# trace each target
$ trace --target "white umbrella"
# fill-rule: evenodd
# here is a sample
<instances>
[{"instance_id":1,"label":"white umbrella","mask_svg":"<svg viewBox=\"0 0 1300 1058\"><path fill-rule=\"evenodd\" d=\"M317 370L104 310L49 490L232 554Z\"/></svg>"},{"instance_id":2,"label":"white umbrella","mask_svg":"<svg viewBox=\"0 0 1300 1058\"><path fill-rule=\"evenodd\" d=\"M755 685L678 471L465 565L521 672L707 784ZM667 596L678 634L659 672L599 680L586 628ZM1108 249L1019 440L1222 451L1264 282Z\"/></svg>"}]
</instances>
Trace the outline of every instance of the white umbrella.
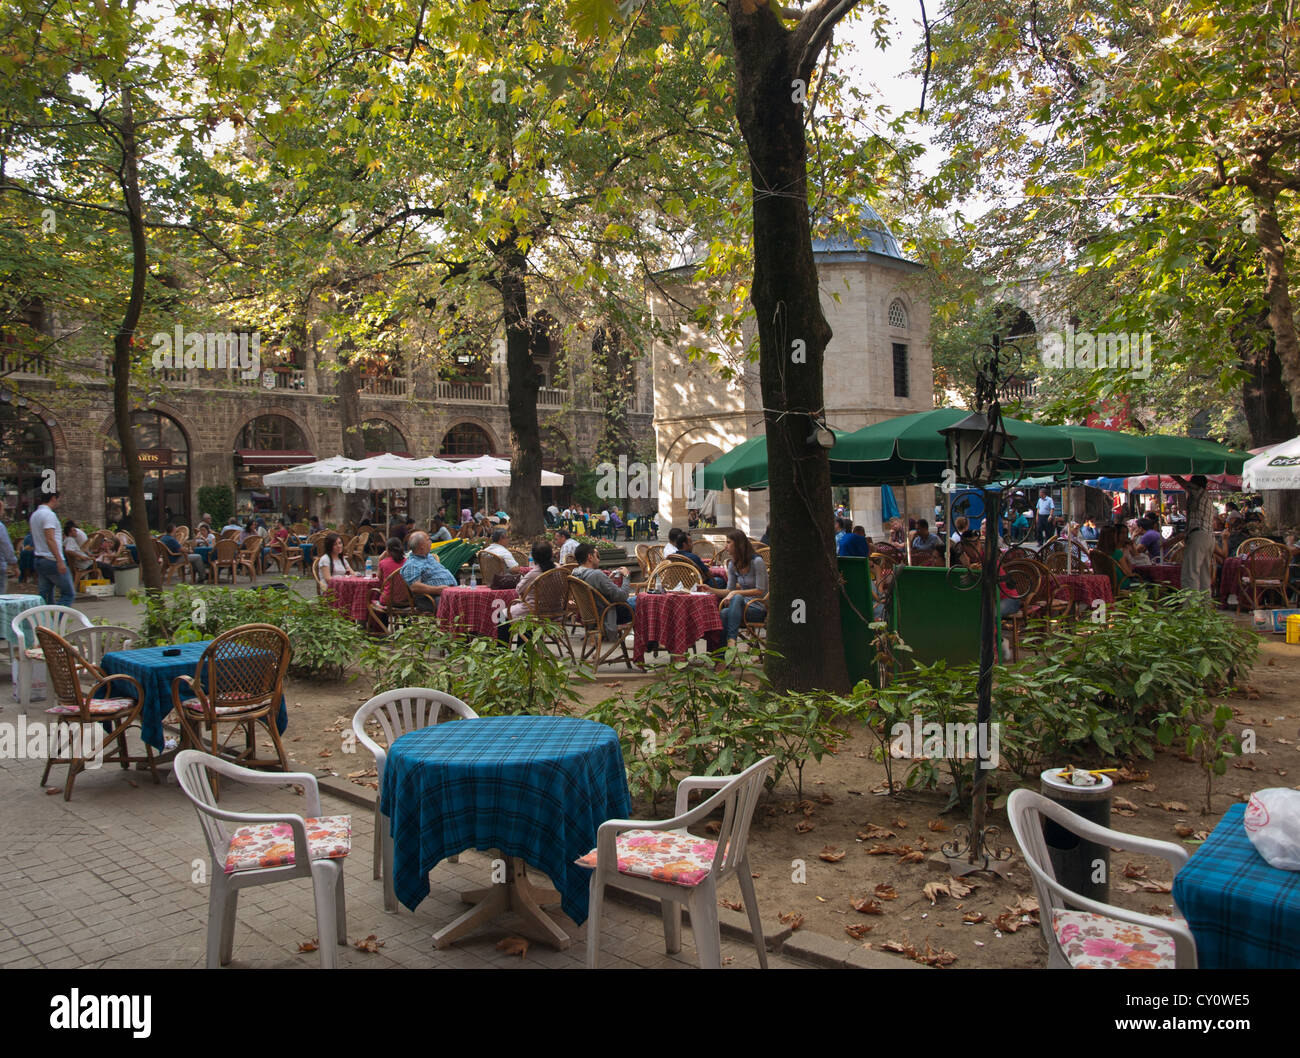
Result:
<instances>
[{"instance_id":1,"label":"white umbrella","mask_svg":"<svg viewBox=\"0 0 1300 1058\"><path fill-rule=\"evenodd\" d=\"M511 477L511 465L509 460L484 455L479 457L473 457L455 464L458 469L473 471L479 478L478 485L482 487L493 487L510 485ZM553 472L542 470L540 485L545 486L563 486L563 476Z\"/></svg>"},{"instance_id":2,"label":"white umbrella","mask_svg":"<svg viewBox=\"0 0 1300 1058\"><path fill-rule=\"evenodd\" d=\"M1300 489L1300 436L1269 448L1244 463L1242 475L1243 489L1250 491Z\"/></svg>"},{"instance_id":3,"label":"white umbrella","mask_svg":"<svg viewBox=\"0 0 1300 1058\"><path fill-rule=\"evenodd\" d=\"M264 475L263 480L264 484L271 486L341 487L342 477L350 472L355 473L363 465L359 462L348 459L340 455Z\"/></svg>"}]
</instances>

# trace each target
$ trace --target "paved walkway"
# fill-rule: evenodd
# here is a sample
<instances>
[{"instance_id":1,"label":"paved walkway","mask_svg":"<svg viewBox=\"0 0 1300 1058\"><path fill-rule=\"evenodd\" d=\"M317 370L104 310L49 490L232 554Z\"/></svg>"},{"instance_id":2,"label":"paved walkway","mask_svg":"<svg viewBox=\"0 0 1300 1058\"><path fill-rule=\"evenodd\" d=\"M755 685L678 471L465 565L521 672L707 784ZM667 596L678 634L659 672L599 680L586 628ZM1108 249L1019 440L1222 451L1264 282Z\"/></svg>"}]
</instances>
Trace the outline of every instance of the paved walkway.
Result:
<instances>
[{"instance_id":1,"label":"paved walkway","mask_svg":"<svg viewBox=\"0 0 1300 1058\"><path fill-rule=\"evenodd\" d=\"M147 774L110 766L78 776L71 803L42 791L40 761L0 759L0 967L102 968L203 967L208 893L202 874L212 869L195 810L172 780L155 788ZM322 811L352 816L354 848L345 868L349 940L374 936L385 945L374 955L349 947L338 952L340 967L506 968L577 968L585 962L585 929L559 918L575 941L566 953L533 943L523 959L497 951L496 942L515 934L508 916L445 951L434 950L430 935L463 911L458 892L490 884L490 859L483 853L464 853L459 864L441 863L431 875L432 894L414 912L384 913L381 883L371 879L372 813L322 793ZM232 967L319 967L319 954L298 954L298 946L316 935L311 882L304 878L247 890L241 893ZM601 956L604 968L692 967L698 965L690 930L683 930L683 951L673 957L664 954L660 915L609 902ZM228 783L223 788L223 807L249 811L302 804L290 788L241 788ZM725 964L751 968L758 963L752 946L723 937ZM0 721L14 722L17 706L5 701ZM62 782L64 769L55 767L50 782ZM793 965L772 955L773 967ZM43 716L34 705L30 717Z\"/></svg>"}]
</instances>

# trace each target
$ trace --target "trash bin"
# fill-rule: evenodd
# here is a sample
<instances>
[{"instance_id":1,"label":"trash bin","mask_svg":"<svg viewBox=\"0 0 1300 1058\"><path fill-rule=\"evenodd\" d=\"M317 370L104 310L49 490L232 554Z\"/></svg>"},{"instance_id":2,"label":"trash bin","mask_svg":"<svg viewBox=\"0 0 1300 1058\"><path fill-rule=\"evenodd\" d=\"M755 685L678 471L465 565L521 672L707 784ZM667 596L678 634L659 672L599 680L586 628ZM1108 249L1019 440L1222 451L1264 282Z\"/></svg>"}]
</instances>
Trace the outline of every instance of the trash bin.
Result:
<instances>
[{"instance_id":1,"label":"trash bin","mask_svg":"<svg viewBox=\"0 0 1300 1058\"><path fill-rule=\"evenodd\" d=\"M125 597L130 591L139 588L139 567L134 565L129 567L115 567L114 572L114 595L118 597Z\"/></svg>"},{"instance_id":2,"label":"trash bin","mask_svg":"<svg viewBox=\"0 0 1300 1058\"><path fill-rule=\"evenodd\" d=\"M874 685L878 680L875 663L874 635L868 626L873 619L873 604L869 562L866 557L838 557L838 569L844 580L844 590L848 598L840 599L840 621L848 674L854 685L869 677Z\"/></svg>"},{"instance_id":3,"label":"trash bin","mask_svg":"<svg viewBox=\"0 0 1300 1058\"><path fill-rule=\"evenodd\" d=\"M1103 903L1109 903L1109 846L1088 841L1049 819L1043 819L1043 832L1055 876L1060 884L1078 894ZM1040 775L1042 795L1093 823L1109 828L1114 785L1108 776L1097 776L1100 782L1092 786L1076 786L1059 778L1060 768L1044 770Z\"/></svg>"}]
</instances>

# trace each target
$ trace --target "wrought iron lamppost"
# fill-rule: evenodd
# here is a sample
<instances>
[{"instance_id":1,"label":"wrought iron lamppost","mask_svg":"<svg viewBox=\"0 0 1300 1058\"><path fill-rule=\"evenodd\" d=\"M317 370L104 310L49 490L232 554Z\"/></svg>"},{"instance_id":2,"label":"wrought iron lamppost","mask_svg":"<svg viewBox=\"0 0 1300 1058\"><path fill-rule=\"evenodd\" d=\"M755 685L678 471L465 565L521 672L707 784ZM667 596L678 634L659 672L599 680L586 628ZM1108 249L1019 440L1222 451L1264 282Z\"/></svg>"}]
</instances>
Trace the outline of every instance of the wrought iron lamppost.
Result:
<instances>
[{"instance_id":1,"label":"wrought iron lamppost","mask_svg":"<svg viewBox=\"0 0 1300 1058\"><path fill-rule=\"evenodd\" d=\"M1008 441L1000 410L999 390L1004 386L1020 353L1014 345L1004 343L995 336L992 343L974 355L977 374L975 412L942 432L947 440L948 463L958 481L980 488L985 512L982 567L980 577L980 662L977 689L977 757L972 794L972 817L968 833L965 827L956 828L954 840L942 847L953 873L958 876L979 870L1002 871L1012 852L1008 847L992 848L987 843L998 836L999 828L986 826L988 771L997 765L990 759L993 668L997 659L996 631L999 617L999 532L1003 489L990 489L1005 466Z\"/></svg>"}]
</instances>

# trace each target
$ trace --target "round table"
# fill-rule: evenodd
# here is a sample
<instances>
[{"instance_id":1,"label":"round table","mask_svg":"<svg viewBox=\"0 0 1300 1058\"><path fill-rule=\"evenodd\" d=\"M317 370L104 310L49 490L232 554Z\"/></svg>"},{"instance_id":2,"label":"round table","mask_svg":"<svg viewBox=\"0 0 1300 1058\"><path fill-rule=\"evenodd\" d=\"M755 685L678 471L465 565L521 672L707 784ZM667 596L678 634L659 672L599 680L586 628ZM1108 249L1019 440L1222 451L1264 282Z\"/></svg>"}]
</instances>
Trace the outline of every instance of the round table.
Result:
<instances>
[{"instance_id":1,"label":"round table","mask_svg":"<svg viewBox=\"0 0 1300 1058\"><path fill-rule=\"evenodd\" d=\"M1134 576L1152 583L1165 584L1177 589L1181 589L1181 579L1182 567L1178 564L1149 564L1132 566Z\"/></svg>"},{"instance_id":2,"label":"round table","mask_svg":"<svg viewBox=\"0 0 1300 1058\"><path fill-rule=\"evenodd\" d=\"M1240 579L1245 567L1245 557L1233 555L1224 559L1220 573L1217 595L1221 602L1226 603L1229 597L1236 596L1240 590Z\"/></svg>"},{"instance_id":3,"label":"round table","mask_svg":"<svg viewBox=\"0 0 1300 1058\"><path fill-rule=\"evenodd\" d=\"M1091 607L1094 601L1100 600L1109 606L1113 601L1113 592L1110 577L1103 575L1079 573L1068 574L1059 573L1053 575L1061 586L1069 590L1073 602Z\"/></svg>"},{"instance_id":4,"label":"round table","mask_svg":"<svg viewBox=\"0 0 1300 1058\"><path fill-rule=\"evenodd\" d=\"M723 629L718 597L711 593L670 591L659 594L642 592L637 595L634 613L634 662L642 664L648 644L656 644L675 655L687 653L700 638L707 639L710 650L721 646Z\"/></svg>"},{"instance_id":5,"label":"round table","mask_svg":"<svg viewBox=\"0 0 1300 1058\"><path fill-rule=\"evenodd\" d=\"M558 949L567 948L571 939L541 908L554 900L579 925L587 916L590 873L574 862L593 849L601 822L630 815L630 801L621 748L612 727L574 717L498 716L448 722L406 733L390 746L381 784L381 811L392 822L394 891L401 902L413 911L429 892L428 873L443 859L469 849L498 850L506 857L492 886L461 895L476 906L434 935L435 946L443 948L505 911L512 910L540 928ZM555 893L535 888L525 876L525 863L545 872L556 886Z\"/></svg>"},{"instance_id":6,"label":"round table","mask_svg":"<svg viewBox=\"0 0 1300 1058\"><path fill-rule=\"evenodd\" d=\"M7 643L17 644L17 637L12 630L12 620L21 613L34 607L44 605L44 601L40 595L21 594L2 594L0 598L0 632ZM44 664L37 664L33 674L33 700L36 700L35 690L39 681L42 698L45 681ZM13 661L12 668L13 697L16 701L18 694L19 676L17 662ZM36 643L19 644L19 646L36 646Z\"/></svg>"},{"instance_id":7,"label":"round table","mask_svg":"<svg viewBox=\"0 0 1300 1058\"><path fill-rule=\"evenodd\" d=\"M379 587L379 578L375 576L366 576L335 576L329 580L327 597L331 599L332 605L342 613L357 621L365 620L367 615L371 589Z\"/></svg>"},{"instance_id":8,"label":"round table","mask_svg":"<svg viewBox=\"0 0 1300 1058\"><path fill-rule=\"evenodd\" d=\"M448 587L440 594L437 615L444 628L449 631L480 635L495 636L499 625L508 619L510 605L518 599L517 589L494 589L483 587Z\"/></svg>"}]
</instances>

